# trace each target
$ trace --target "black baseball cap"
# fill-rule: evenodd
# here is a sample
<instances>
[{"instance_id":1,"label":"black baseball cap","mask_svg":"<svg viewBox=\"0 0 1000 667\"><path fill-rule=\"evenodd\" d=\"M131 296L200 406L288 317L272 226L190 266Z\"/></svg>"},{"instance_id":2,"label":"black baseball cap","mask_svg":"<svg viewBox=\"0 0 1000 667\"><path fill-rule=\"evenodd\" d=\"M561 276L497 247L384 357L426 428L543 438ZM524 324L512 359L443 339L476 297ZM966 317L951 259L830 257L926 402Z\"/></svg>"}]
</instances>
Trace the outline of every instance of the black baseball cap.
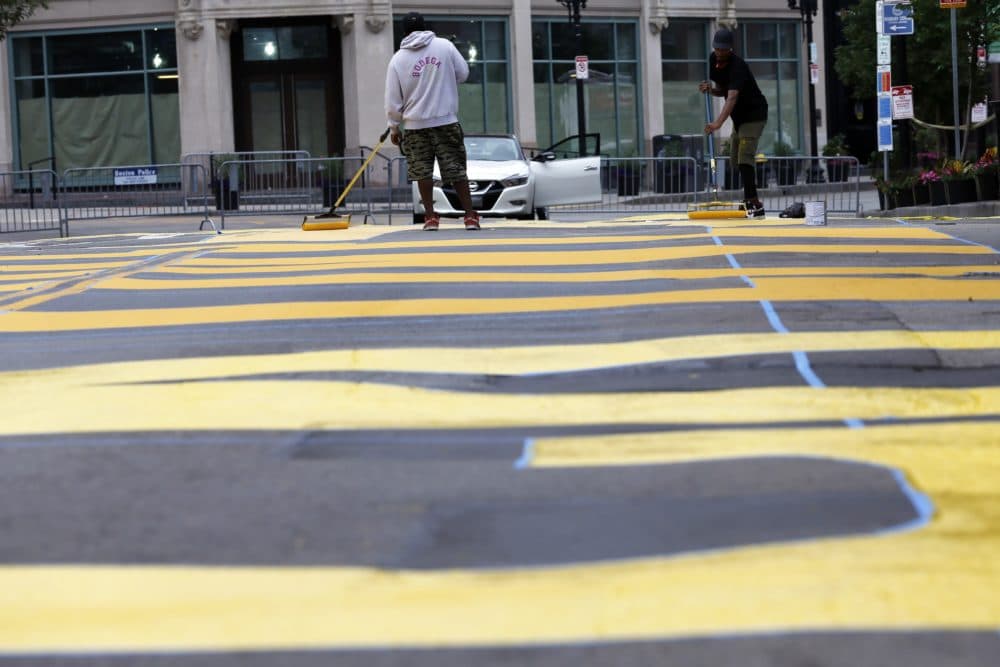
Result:
<instances>
[{"instance_id":1,"label":"black baseball cap","mask_svg":"<svg viewBox=\"0 0 1000 667\"><path fill-rule=\"evenodd\" d=\"M712 47L715 49L724 49L733 50L734 38L732 31L726 28L720 28L715 33L713 38Z\"/></svg>"},{"instance_id":2,"label":"black baseball cap","mask_svg":"<svg viewBox=\"0 0 1000 667\"><path fill-rule=\"evenodd\" d=\"M408 35L413 32L426 30L424 18L422 14L415 11L411 11L404 16L402 25L404 34Z\"/></svg>"}]
</instances>

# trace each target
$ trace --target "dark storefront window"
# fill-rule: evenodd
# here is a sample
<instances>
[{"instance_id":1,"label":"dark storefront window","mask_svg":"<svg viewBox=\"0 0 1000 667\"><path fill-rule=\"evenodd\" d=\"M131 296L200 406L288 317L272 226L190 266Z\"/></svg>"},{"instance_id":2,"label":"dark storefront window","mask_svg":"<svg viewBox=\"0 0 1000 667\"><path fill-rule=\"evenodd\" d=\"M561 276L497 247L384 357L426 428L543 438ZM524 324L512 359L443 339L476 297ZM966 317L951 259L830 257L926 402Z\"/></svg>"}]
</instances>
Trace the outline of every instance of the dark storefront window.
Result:
<instances>
[{"instance_id":1,"label":"dark storefront window","mask_svg":"<svg viewBox=\"0 0 1000 667\"><path fill-rule=\"evenodd\" d=\"M59 170L80 167L178 162L180 149L175 31L169 26L87 32L12 36L9 40L14 76L14 114L16 118L16 160L20 168L54 155Z\"/></svg>"},{"instance_id":2,"label":"dark storefront window","mask_svg":"<svg viewBox=\"0 0 1000 667\"><path fill-rule=\"evenodd\" d=\"M587 55L589 62L589 79L584 83L587 133L600 133L601 140L600 153L627 156L641 154L640 95L636 21L595 20L582 23L583 54L577 53L574 29L565 19L533 21L534 87L538 143L544 147L578 134L575 68L576 55Z\"/></svg>"},{"instance_id":3,"label":"dark storefront window","mask_svg":"<svg viewBox=\"0 0 1000 667\"><path fill-rule=\"evenodd\" d=\"M510 69L508 57L508 23L506 18L492 17L459 18L453 16L445 17L426 16L426 21L429 29L434 31L438 37L446 38L453 42L469 64L470 72L468 80L459 87L459 115L464 131L471 132L510 133L512 127L511 120ZM402 16L397 16L394 23L394 45L397 50L402 39Z\"/></svg>"}]
</instances>

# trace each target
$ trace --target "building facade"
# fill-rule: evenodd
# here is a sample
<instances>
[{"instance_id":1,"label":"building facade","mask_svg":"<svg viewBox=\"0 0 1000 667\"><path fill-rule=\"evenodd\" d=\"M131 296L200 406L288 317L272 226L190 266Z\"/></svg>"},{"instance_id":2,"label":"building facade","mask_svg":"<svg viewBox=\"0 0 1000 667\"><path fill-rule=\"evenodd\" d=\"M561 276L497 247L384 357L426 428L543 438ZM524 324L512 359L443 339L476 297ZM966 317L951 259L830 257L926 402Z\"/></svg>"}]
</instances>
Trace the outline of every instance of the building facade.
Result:
<instances>
[{"instance_id":1,"label":"building facade","mask_svg":"<svg viewBox=\"0 0 1000 667\"><path fill-rule=\"evenodd\" d=\"M373 144L386 126L383 108L384 69L401 39L400 18L410 10L422 11L437 34L453 40L470 64L471 76L461 88L460 115L466 130L517 134L525 146L543 148L577 133L575 56L587 55L589 74L584 86L586 132L599 133L601 152L610 155L651 155L656 134L701 135L706 111L696 83L705 79L712 32L721 24L736 26L738 51L747 59L772 107L763 145L766 151L779 140L809 154L808 95L810 82L809 47L804 43L802 17L783 0L590 0L582 12L582 52L565 6L557 0L402 1L370 0L50 0L50 7L14 29L0 49L0 171L46 167L53 157L58 170L75 167L174 163L186 154L208 152L304 150L315 156L350 154ZM817 16L815 30L818 57L817 108L825 107L822 16ZM826 134L819 126L820 147Z\"/></svg>"}]
</instances>

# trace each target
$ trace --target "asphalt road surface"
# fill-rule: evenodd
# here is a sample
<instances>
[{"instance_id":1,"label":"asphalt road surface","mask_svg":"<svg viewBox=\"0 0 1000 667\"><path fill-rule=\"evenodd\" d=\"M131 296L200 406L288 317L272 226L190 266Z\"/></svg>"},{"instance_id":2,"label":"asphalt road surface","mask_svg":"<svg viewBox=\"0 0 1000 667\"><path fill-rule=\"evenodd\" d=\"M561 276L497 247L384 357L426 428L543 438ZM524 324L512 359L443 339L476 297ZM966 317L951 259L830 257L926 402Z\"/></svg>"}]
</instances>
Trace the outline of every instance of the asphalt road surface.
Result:
<instances>
[{"instance_id":1,"label":"asphalt road surface","mask_svg":"<svg viewBox=\"0 0 1000 667\"><path fill-rule=\"evenodd\" d=\"M675 214L616 220L544 222L487 221L478 234L447 220L437 234L406 226L357 225L342 231L302 232L293 225L254 220L218 235L155 219L76 226L70 239L0 237L0 666L121 667L583 665L989 667L1000 654L1000 230L997 220L924 221L832 219L827 227L780 219L694 222Z\"/></svg>"}]
</instances>

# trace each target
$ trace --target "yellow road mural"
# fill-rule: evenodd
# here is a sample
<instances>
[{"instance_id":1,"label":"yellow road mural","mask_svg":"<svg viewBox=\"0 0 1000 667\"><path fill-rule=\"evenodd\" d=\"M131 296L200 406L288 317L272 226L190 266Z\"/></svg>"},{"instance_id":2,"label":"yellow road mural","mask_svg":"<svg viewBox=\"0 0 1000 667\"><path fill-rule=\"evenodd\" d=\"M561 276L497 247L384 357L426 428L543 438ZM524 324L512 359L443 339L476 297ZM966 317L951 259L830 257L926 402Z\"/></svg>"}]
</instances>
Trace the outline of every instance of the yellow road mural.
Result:
<instances>
[{"instance_id":1,"label":"yellow road mural","mask_svg":"<svg viewBox=\"0 0 1000 667\"><path fill-rule=\"evenodd\" d=\"M811 457L890 467L923 516L911 530L598 563L501 570L408 571L358 567L41 566L30 564L0 566L0 653L258 650L398 646L462 646L642 639L819 630L996 630L1000 625L1000 436L1000 386L945 388L785 386L707 391L510 395L286 375L342 372L531 375L744 355L891 350L1000 352L1000 331L947 329L932 331L847 331L703 335L601 344L512 346L499 348L407 347L108 363L0 373L1 434L10 437L49 434L224 430L446 429L591 425L648 425L642 434L536 438L525 453L526 469L678 465L690 462L768 457ZM578 239L478 239L471 244L497 243L527 249L449 254L442 246L468 247L470 240L371 242L371 228L308 237L288 232L230 233L197 248L206 254L156 266L138 264L155 255L136 252L100 281L84 282L38 297L11 290L0 317L0 333L27 333L265 321L567 311L659 304L861 300L962 302L1000 299L1000 280L957 278L996 271L996 254L919 227L803 229L769 223L732 222L712 227L722 246L705 233L590 236L579 243L651 242L661 247L601 249L556 253L546 248ZM493 281L582 282L753 277L753 285L706 289L641 290L630 294L520 298L335 301L78 311L56 308L59 299L108 290L221 289L365 281L370 274L333 272L369 267L372 282L454 280L447 267L537 267L525 273L503 271ZM858 256L858 265L829 267L809 264L733 270L722 264L724 254L834 254ZM909 266L902 256L889 267L868 266L863 259L878 254L934 253L943 260L935 266ZM718 268L629 269L622 264L696 258L718 261ZM60 280L50 272L73 267L73 255L45 257L33 280ZM934 420L856 428L801 425L856 420ZM580 272L545 274L544 266L581 267ZM303 269L320 272L314 277L280 276ZM432 268L431 273L388 272L398 268Z\"/></svg>"}]
</instances>

